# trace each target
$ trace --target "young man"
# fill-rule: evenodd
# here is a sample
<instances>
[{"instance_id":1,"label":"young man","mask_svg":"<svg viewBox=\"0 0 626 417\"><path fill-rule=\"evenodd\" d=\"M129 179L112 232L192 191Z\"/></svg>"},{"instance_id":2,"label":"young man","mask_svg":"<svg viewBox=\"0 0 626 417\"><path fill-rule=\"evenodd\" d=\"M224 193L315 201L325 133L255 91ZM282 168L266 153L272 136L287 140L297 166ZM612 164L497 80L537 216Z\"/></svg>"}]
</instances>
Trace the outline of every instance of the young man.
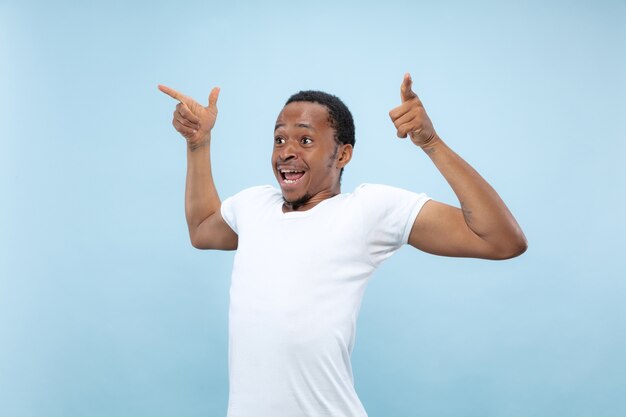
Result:
<instances>
[{"instance_id":1,"label":"young man","mask_svg":"<svg viewBox=\"0 0 626 417\"><path fill-rule=\"evenodd\" d=\"M367 281L377 266L404 244L438 255L498 259L512 258L524 252L527 245L523 232L496 192L474 169L451 150L436 133L422 103L413 91L410 75L406 74L401 85L401 104L389 112L399 138L407 136L427 154L455 192L460 202L460 209L430 199L425 195L387 186L363 184L351 193L341 193L340 180L343 169L351 160L354 144L354 124L349 110L338 98L322 92L304 91L291 97L278 116L275 127L272 167L281 190L266 186L248 188L221 203L212 178L210 155L211 132L217 117L218 88L212 89L207 107L176 91L164 86L158 88L180 102L174 113L173 125L187 140L186 214L192 245L204 249L237 250L231 283L229 322L229 417L285 417L308 416L359 417L367 415L354 390L350 360L354 340L356 320Z\"/></svg>"}]
</instances>

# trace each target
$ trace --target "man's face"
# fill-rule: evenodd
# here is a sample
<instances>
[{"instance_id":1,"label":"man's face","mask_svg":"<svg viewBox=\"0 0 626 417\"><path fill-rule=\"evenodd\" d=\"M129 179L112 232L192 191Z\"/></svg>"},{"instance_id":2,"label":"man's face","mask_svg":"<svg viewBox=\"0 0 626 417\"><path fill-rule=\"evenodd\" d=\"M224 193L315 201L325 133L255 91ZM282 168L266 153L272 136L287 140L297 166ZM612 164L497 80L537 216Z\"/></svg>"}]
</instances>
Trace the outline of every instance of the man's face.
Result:
<instances>
[{"instance_id":1,"label":"man's face","mask_svg":"<svg viewBox=\"0 0 626 417\"><path fill-rule=\"evenodd\" d=\"M315 204L340 192L339 181L341 168L345 166L350 159L352 146L340 144L335 140L335 130L330 126L328 109L321 104L309 102L292 102L283 108L277 119L274 135L274 145L272 157L272 163L274 172L282 191L284 201L294 209Z\"/></svg>"}]
</instances>

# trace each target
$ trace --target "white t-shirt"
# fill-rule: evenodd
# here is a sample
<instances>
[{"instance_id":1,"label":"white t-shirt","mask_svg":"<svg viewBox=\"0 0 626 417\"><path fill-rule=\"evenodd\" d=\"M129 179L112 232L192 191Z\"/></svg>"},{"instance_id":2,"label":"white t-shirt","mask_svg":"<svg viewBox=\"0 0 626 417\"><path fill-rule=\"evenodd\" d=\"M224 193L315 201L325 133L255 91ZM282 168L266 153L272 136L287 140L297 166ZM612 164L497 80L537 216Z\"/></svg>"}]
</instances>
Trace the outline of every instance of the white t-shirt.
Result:
<instances>
[{"instance_id":1,"label":"white t-shirt","mask_svg":"<svg viewBox=\"0 0 626 417\"><path fill-rule=\"evenodd\" d=\"M367 415L355 391L350 359L355 339L355 327L363 294L369 278L378 265L406 243L413 223L428 196L388 186L363 184L350 193L344 193L323 201L307 211L283 213L281 192L270 185L246 189L224 201L221 207L222 217L238 235L238 248L235 256L230 293L229 328L229 394L228 417L363 417Z\"/></svg>"}]
</instances>

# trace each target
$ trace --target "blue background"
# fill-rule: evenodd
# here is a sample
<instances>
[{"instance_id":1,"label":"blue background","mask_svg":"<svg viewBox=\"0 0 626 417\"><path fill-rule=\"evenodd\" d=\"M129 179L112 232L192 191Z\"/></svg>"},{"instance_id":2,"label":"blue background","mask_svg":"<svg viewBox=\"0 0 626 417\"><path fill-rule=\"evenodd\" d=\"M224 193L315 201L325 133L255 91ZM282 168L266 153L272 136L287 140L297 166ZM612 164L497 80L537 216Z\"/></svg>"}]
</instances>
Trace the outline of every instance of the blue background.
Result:
<instances>
[{"instance_id":1,"label":"blue background","mask_svg":"<svg viewBox=\"0 0 626 417\"><path fill-rule=\"evenodd\" d=\"M353 362L357 390L370 416L620 417L626 415L626 286L624 276L626 177L624 166L626 97L626 5L624 1L426 2L155 2L10 1L0 4L0 199L0 415L4 417L129 416L224 416L227 402L227 308L232 253L197 251L189 245L183 209L186 145L169 124L175 102L155 89L161 82L205 102L211 87L220 85L219 116L214 133L214 174L222 198L254 184L275 183L270 168L273 122L287 97L300 89L321 89L339 95L353 111L357 128L355 155L344 175L344 192L363 182L384 183L427 193L438 200L456 204L454 195L425 155L407 141L397 140L387 112L399 103L399 85L407 70L439 134L497 189L526 232L531 247L522 257L502 262L434 257L406 247L384 264L370 282L362 307Z\"/></svg>"}]
</instances>

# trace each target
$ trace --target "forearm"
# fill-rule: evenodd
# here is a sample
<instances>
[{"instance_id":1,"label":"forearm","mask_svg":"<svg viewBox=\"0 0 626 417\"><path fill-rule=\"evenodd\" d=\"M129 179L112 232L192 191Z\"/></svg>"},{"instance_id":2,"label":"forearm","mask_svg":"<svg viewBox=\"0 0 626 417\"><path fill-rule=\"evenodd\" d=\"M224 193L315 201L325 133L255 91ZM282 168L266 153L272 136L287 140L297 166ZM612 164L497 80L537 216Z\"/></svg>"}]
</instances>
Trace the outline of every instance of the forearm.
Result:
<instances>
[{"instance_id":1,"label":"forearm","mask_svg":"<svg viewBox=\"0 0 626 417\"><path fill-rule=\"evenodd\" d=\"M221 203L213 179L211 167L210 152L210 138L204 145L198 146L188 146L187 151L187 172L185 196L185 212L190 234L193 238L193 233L202 222L219 210Z\"/></svg>"},{"instance_id":2,"label":"forearm","mask_svg":"<svg viewBox=\"0 0 626 417\"><path fill-rule=\"evenodd\" d=\"M519 225L505 204L494 189L465 161L445 144L437 135L435 140L422 148L438 169L452 188L458 199L465 222L471 231L491 245L513 256L524 251L526 247L526 239Z\"/></svg>"}]
</instances>

